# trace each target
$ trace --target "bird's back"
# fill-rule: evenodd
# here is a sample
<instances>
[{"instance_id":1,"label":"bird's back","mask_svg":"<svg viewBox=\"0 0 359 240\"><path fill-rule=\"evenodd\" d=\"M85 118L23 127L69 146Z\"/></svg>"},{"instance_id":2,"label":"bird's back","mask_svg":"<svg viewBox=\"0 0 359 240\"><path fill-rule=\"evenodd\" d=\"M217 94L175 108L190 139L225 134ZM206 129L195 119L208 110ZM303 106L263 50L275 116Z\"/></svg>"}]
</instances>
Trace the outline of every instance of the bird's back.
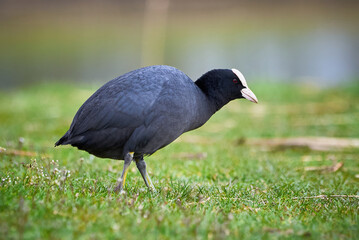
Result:
<instances>
[{"instance_id":1,"label":"bird's back","mask_svg":"<svg viewBox=\"0 0 359 240\"><path fill-rule=\"evenodd\" d=\"M126 151L138 152L144 154L151 154L176 139L179 135L193 127L193 120L197 114L194 106L198 99L198 89L190 78L178 69L167 66L151 66L132 71L110 81L97 90L78 110L68 131L55 145L61 145L70 144L97 156L118 159L122 159Z\"/></svg>"}]
</instances>

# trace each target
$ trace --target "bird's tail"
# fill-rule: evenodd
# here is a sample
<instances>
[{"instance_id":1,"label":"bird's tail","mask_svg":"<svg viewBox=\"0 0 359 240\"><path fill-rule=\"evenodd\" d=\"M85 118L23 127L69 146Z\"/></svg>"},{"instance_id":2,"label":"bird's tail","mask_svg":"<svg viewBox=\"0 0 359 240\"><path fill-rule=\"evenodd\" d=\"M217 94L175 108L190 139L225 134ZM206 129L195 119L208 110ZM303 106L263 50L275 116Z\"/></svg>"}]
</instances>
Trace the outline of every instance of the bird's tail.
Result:
<instances>
[{"instance_id":1,"label":"bird's tail","mask_svg":"<svg viewBox=\"0 0 359 240\"><path fill-rule=\"evenodd\" d=\"M61 145L66 145L70 143L69 138L69 132L66 132L63 137L62 137L55 143L55 147Z\"/></svg>"}]
</instances>

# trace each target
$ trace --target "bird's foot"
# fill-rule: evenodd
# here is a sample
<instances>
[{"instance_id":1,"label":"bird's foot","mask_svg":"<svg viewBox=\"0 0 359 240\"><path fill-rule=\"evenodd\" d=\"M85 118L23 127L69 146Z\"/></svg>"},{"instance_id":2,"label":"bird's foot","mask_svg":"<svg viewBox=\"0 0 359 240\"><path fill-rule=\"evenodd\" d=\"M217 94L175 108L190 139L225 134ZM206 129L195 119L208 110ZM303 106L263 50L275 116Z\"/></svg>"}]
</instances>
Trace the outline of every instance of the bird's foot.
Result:
<instances>
[{"instance_id":1,"label":"bird's foot","mask_svg":"<svg viewBox=\"0 0 359 240\"><path fill-rule=\"evenodd\" d=\"M116 186L113 191L114 193L118 193L123 190L122 189L122 188L118 186Z\"/></svg>"},{"instance_id":2,"label":"bird's foot","mask_svg":"<svg viewBox=\"0 0 359 240\"><path fill-rule=\"evenodd\" d=\"M124 192L123 187L124 187L124 183L123 183L122 179L119 179L118 183L117 181L117 186L115 187L113 191L116 193L119 193Z\"/></svg>"}]
</instances>

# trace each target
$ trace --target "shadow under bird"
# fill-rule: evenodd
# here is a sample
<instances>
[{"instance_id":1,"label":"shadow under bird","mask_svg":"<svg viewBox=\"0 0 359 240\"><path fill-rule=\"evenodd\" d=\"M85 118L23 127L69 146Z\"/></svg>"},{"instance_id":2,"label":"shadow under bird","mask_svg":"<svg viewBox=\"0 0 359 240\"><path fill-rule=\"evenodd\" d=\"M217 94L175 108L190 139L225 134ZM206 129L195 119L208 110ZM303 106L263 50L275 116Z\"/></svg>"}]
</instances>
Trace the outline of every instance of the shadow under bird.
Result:
<instances>
[{"instance_id":1,"label":"shadow under bird","mask_svg":"<svg viewBox=\"0 0 359 240\"><path fill-rule=\"evenodd\" d=\"M124 165L121 177L115 191L122 190L125 184L126 176L131 162L135 160L137 168L140 172L147 187L154 190L154 187L146 170L145 155L150 155L174 141L183 133L200 127L217 111L230 101L235 99L244 98L255 103L259 102L254 93L250 90L242 73L235 69L215 69L206 73L194 82L183 72L173 67L161 65L146 67L129 72L110 81L97 90L78 110L69 129L62 138L56 142L55 146L69 144L79 149L84 150L98 157L124 160Z\"/></svg>"}]
</instances>

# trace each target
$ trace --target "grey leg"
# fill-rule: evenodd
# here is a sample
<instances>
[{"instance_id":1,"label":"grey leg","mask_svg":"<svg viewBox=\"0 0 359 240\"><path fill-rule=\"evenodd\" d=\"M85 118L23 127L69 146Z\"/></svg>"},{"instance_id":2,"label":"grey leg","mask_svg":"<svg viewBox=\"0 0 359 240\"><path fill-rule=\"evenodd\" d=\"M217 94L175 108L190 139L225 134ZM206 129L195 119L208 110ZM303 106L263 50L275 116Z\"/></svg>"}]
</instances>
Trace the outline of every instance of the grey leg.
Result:
<instances>
[{"instance_id":1,"label":"grey leg","mask_svg":"<svg viewBox=\"0 0 359 240\"><path fill-rule=\"evenodd\" d=\"M119 191L123 190L123 189L125 185L126 178L129 168L130 165L133 159L133 152L130 152L126 154L124 161L124 166L121 177L117 183L117 185L115 189L114 190L115 192L119 192Z\"/></svg>"},{"instance_id":2,"label":"grey leg","mask_svg":"<svg viewBox=\"0 0 359 240\"><path fill-rule=\"evenodd\" d=\"M150 190L155 190L155 188L146 170L146 164L142 156L141 159L137 160L136 161L136 165L141 174L146 185Z\"/></svg>"}]
</instances>

